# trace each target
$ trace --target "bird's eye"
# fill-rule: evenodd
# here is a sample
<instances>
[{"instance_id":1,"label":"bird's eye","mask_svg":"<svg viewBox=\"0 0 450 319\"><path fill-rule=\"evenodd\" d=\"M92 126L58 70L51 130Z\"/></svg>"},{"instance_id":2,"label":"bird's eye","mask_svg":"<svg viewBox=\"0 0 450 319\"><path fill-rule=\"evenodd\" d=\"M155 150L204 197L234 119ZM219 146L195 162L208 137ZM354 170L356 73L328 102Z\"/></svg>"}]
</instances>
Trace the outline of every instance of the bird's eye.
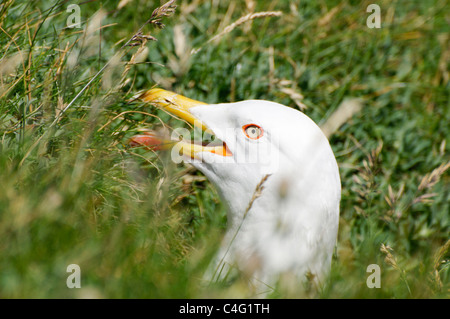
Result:
<instances>
[{"instance_id":1,"label":"bird's eye","mask_svg":"<svg viewBox=\"0 0 450 319\"><path fill-rule=\"evenodd\" d=\"M243 125L243 130L246 136L251 139L255 140L260 138L263 134L263 129L257 125L253 124Z\"/></svg>"}]
</instances>

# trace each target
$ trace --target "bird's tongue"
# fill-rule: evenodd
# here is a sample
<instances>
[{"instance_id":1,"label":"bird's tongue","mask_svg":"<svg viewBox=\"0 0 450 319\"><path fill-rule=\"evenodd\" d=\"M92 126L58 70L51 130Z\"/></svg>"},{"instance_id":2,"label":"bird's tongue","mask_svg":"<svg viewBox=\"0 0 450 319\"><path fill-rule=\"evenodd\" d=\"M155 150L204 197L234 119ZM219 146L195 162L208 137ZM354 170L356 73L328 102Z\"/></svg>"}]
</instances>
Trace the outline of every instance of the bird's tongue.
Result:
<instances>
[{"instance_id":1,"label":"bird's tongue","mask_svg":"<svg viewBox=\"0 0 450 319\"><path fill-rule=\"evenodd\" d=\"M128 143L132 147L145 147L152 150L158 151L165 150L169 148L175 144L175 142L168 140L164 138L158 134L152 131L144 132L142 134L136 135L132 137Z\"/></svg>"}]
</instances>

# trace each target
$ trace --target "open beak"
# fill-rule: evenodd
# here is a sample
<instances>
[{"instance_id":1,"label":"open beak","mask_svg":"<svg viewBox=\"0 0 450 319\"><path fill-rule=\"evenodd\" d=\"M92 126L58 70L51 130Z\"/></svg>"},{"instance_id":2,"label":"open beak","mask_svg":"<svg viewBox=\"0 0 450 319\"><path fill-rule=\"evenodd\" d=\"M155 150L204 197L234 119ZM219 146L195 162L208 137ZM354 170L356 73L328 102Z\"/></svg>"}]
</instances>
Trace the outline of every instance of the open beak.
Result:
<instances>
[{"instance_id":1,"label":"open beak","mask_svg":"<svg viewBox=\"0 0 450 319\"><path fill-rule=\"evenodd\" d=\"M150 149L157 150L164 150L174 147L178 149L180 153L193 159L199 159L197 153L208 152L222 156L232 156L231 152L227 147L225 142L205 145L203 143L183 141L175 141L164 138L153 132L146 132L143 134L132 137L129 143L132 146L144 146ZM201 128L203 132L213 133L206 125L196 118L190 113L189 109L196 106L207 105L206 103L190 99L179 94L161 89L155 88L143 93L139 98L156 106L163 109L197 127Z\"/></svg>"}]
</instances>

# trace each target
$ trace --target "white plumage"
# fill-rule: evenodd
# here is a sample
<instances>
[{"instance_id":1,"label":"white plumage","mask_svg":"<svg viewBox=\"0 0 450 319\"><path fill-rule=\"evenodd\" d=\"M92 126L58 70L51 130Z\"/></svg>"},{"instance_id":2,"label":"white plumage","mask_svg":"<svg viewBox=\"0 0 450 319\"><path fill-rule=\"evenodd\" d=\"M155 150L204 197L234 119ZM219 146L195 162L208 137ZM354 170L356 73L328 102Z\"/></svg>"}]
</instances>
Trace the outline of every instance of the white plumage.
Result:
<instances>
[{"instance_id":1,"label":"white plumage","mask_svg":"<svg viewBox=\"0 0 450 319\"><path fill-rule=\"evenodd\" d=\"M220 250L215 261L208 272L209 280L220 280L234 273L243 274L248 277L257 293L275 285L282 276L293 278L300 290L306 277L317 283L322 282L329 270L338 232L339 206L341 191L338 167L328 140L317 125L303 113L280 104L262 100L252 100L233 103L210 105L189 102L183 108L183 98L177 95L176 106L203 123L219 139L225 143L226 152L211 152L212 147L203 147L192 152L183 151L189 161L215 185L228 210L228 227ZM157 95L173 106L175 101L162 89ZM146 101L156 101L154 96ZM174 112L166 105L167 110Z\"/></svg>"}]
</instances>

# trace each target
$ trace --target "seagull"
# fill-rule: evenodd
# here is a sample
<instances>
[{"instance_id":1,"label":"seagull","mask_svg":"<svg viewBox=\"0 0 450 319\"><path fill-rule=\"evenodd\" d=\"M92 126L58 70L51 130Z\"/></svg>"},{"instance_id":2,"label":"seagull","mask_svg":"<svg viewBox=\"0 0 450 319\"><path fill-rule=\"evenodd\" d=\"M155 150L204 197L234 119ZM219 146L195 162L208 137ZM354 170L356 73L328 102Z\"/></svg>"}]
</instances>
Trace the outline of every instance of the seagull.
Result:
<instances>
[{"instance_id":1,"label":"seagull","mask_svg":"<svg viewBox=\"0 0 450 319\"><path fill-rule=\"evenodd\" d=\"M195 141L165 138L155 133L148 133L134 136L130 143L135 146L145 146L153 150L172 149L172 159L180 157L202 172L215 187L227 210L227 229L217 255L205 275L209 282L222 282L237 275L247 279L253 294L275 289L278 284L283 282L300 289L311 282L317 287L323 284L330 270L332 257L337 240L341 186L338 166L329 142L319 127L305 114L295 109L274 102L263 100L248 100L231 103L210 104L193 100L170 91L154 88L139 95L142 100L165 110L197 127L205 135L214 137L214 142Z\"/></svg>"}]
</instances>

